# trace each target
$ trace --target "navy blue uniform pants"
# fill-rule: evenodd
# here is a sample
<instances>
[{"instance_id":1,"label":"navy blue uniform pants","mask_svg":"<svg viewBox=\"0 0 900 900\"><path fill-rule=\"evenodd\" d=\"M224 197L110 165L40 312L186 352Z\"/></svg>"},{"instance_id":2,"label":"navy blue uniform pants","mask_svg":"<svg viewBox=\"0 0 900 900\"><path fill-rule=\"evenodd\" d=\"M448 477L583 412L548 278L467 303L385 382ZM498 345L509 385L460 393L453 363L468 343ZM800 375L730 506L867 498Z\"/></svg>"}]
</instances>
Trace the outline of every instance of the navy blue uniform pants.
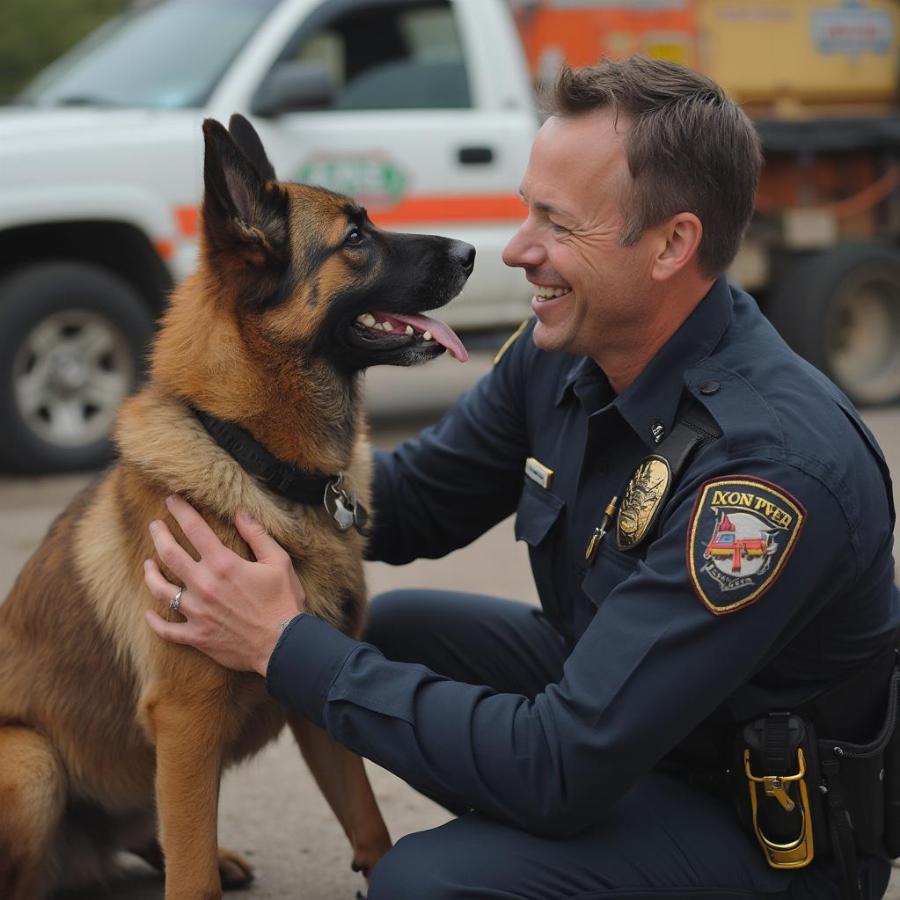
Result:
<instances>
[{"instance_id":1,"label":"navy blue uniform pants","mask_svg":"<svg viewBox=\"0 0 900 900\"><path fill-rule=\"evenodd\" d=\"M597 825L573 838L547 839L507 826L477 813L457 809L458 818L438 828L404 837L378 864L369 886L368 900L583 900L618 898L663 900L669 898L839 900L836 877L827 862L793 873L773 870L765 863L756 841L742 831L730 806L655 772L641 779L616 805L599 815ZM560 678L568 647L538 609L524 604L477 595L419 590L390 592L377 597L371 605L365 638L392 660L420 663L451 679L533 696ZM869 900L882 897L889 877L889 863L872 859L862 863L863 896Z\"/></svg>"}]
</instances>

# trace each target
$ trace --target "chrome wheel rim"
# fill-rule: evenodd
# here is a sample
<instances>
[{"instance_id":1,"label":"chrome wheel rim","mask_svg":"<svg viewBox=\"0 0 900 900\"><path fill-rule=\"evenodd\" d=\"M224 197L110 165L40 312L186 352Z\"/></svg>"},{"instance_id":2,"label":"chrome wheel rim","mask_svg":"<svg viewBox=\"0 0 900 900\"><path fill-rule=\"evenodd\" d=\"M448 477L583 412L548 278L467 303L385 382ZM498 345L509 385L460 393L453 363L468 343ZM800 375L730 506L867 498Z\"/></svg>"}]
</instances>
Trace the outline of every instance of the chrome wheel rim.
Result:
<instances>
[{"instance_id":1,"label":"chrome wheel rim","mask_svg":"<svg viewBox=\"0 0 900 900\"><path fill-rule=\"evenodd\" d=\"M14 397L19 416L33 432L47 443L68 448L87 446L104 438L108 433L119 405L136 382L135 362L127 337L106 318L89 310L65 310L42 319L28 334L18 350L13 362Z\"/></svg>"}]
</instances>

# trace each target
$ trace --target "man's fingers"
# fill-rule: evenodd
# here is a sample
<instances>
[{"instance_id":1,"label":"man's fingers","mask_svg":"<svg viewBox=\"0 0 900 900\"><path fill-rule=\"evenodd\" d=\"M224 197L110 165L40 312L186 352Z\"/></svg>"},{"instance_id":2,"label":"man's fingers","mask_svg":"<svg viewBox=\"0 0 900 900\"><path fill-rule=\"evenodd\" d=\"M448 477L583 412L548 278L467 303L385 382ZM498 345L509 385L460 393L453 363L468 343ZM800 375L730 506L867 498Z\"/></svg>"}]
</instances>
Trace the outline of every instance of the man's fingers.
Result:
<instances>
[{"instance_id":1,"label":"man's fingers","mask_svg":"<svg viewBox=\"0 0 900 900\"><path fill-rule=\"evenodd\" d=\"M193 559L177 542L164 522L155 521L150 524L151 537L160 560L175 574L180 581L186 584L196 564Z\"/></svg>"},{"instance_id":2,"label":"man's fingers","mask_svg":"<svg viewBox=\"0 0 900 900\"><path fill-rule=\"evenodd\" d=\"M146 560L144 564L144 581L153 597L157 600L167 605L173 600L180 587L171 583L164 577L154 560Z\"/></svg>"},{"instance_id":3,"label":"man's fingers","mask_svg":"<svg viewBox=\"0 0 900 900\"><path fill-rule=\"evenodd\" d=\"M286 552L264 529L258 522L244 512L238 512L235 516L235 526L252 551L257 561L262 562L273 562L287 556Z\"/></svg>"},{"instance_id":4,"label":"man's fingers","mask_svg":"<svg viewBox=\"0 0 900 900\"><path fill-rule=\"evenodd\" d=\"M204 559L220 552L229 552L203 518L188 502L178 495L172 495L166 498L166 505L191 543Z\"/></svg>"},{"instance_id":5,"label":"man's fingers","mask_svg":"<svg viewBox=\"0 0 900 900\"><path fill-rule=\"evenodd\" d=\"M192 633L188 624L167 622L151 609L145 613L145 619L152 630L161 638L167 641L180 644L194 646Z\"/></svg>"}]
</instances>

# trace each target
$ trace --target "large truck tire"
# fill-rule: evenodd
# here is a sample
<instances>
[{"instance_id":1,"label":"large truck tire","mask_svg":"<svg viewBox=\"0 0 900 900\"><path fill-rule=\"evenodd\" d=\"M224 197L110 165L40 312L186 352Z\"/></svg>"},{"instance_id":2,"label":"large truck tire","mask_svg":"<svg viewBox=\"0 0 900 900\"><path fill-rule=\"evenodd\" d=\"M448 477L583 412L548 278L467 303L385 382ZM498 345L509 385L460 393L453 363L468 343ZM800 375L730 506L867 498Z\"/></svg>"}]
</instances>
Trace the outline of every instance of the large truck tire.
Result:
<instances>
[{"instance_id":1,"label":"large truck tire","mask_svg":"<svg viewBox=\"0 0 900 900\"><path fill-rule=\"evenodd\" d=\"M879 405L900 401L900 250L886 242L842 243L829 251L799 256L772 291L766 309L769 318L792 347L829 377L856 403L862 405Z\"/></svg>"},{"instance_id":2,"label":"large truck tire","mask_svg":"<svg viewBox=\"0 0 900 900\"><path fill-rule=\"evenodd\" d=\"M112 451L109 434L119 403L133 390L143 374L146 349L153 331L154 319L138 291L124 279L97 265L75 261L40 262L14 271L0 280L0 464L4 469L28 473L58 472L96 468L108 460Z\"/></svg>"}]
</instances>

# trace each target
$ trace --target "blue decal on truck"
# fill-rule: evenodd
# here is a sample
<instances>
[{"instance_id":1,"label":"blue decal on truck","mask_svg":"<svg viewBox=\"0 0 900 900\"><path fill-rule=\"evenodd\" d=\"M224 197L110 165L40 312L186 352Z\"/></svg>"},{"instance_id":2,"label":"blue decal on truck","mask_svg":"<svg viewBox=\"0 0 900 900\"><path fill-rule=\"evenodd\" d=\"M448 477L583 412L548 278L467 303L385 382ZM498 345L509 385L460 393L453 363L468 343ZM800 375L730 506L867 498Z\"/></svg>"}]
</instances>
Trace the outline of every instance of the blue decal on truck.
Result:
<instances>
[{"instance_id":1,"label":"blue decal on truck","mask_svg":"<svg viewBox=\"0 0 900 900\"><path fill-rule=\"evenodd\" d=\"M840 8L820 9L814 11L811 18L811 35L814 46L820 51L827 54L837 53L856 57L866 52L885 55L890 52L894 42L894 24L888 10L867 8L861 0L845 0Z\"/></svg>"}]
</instances>

